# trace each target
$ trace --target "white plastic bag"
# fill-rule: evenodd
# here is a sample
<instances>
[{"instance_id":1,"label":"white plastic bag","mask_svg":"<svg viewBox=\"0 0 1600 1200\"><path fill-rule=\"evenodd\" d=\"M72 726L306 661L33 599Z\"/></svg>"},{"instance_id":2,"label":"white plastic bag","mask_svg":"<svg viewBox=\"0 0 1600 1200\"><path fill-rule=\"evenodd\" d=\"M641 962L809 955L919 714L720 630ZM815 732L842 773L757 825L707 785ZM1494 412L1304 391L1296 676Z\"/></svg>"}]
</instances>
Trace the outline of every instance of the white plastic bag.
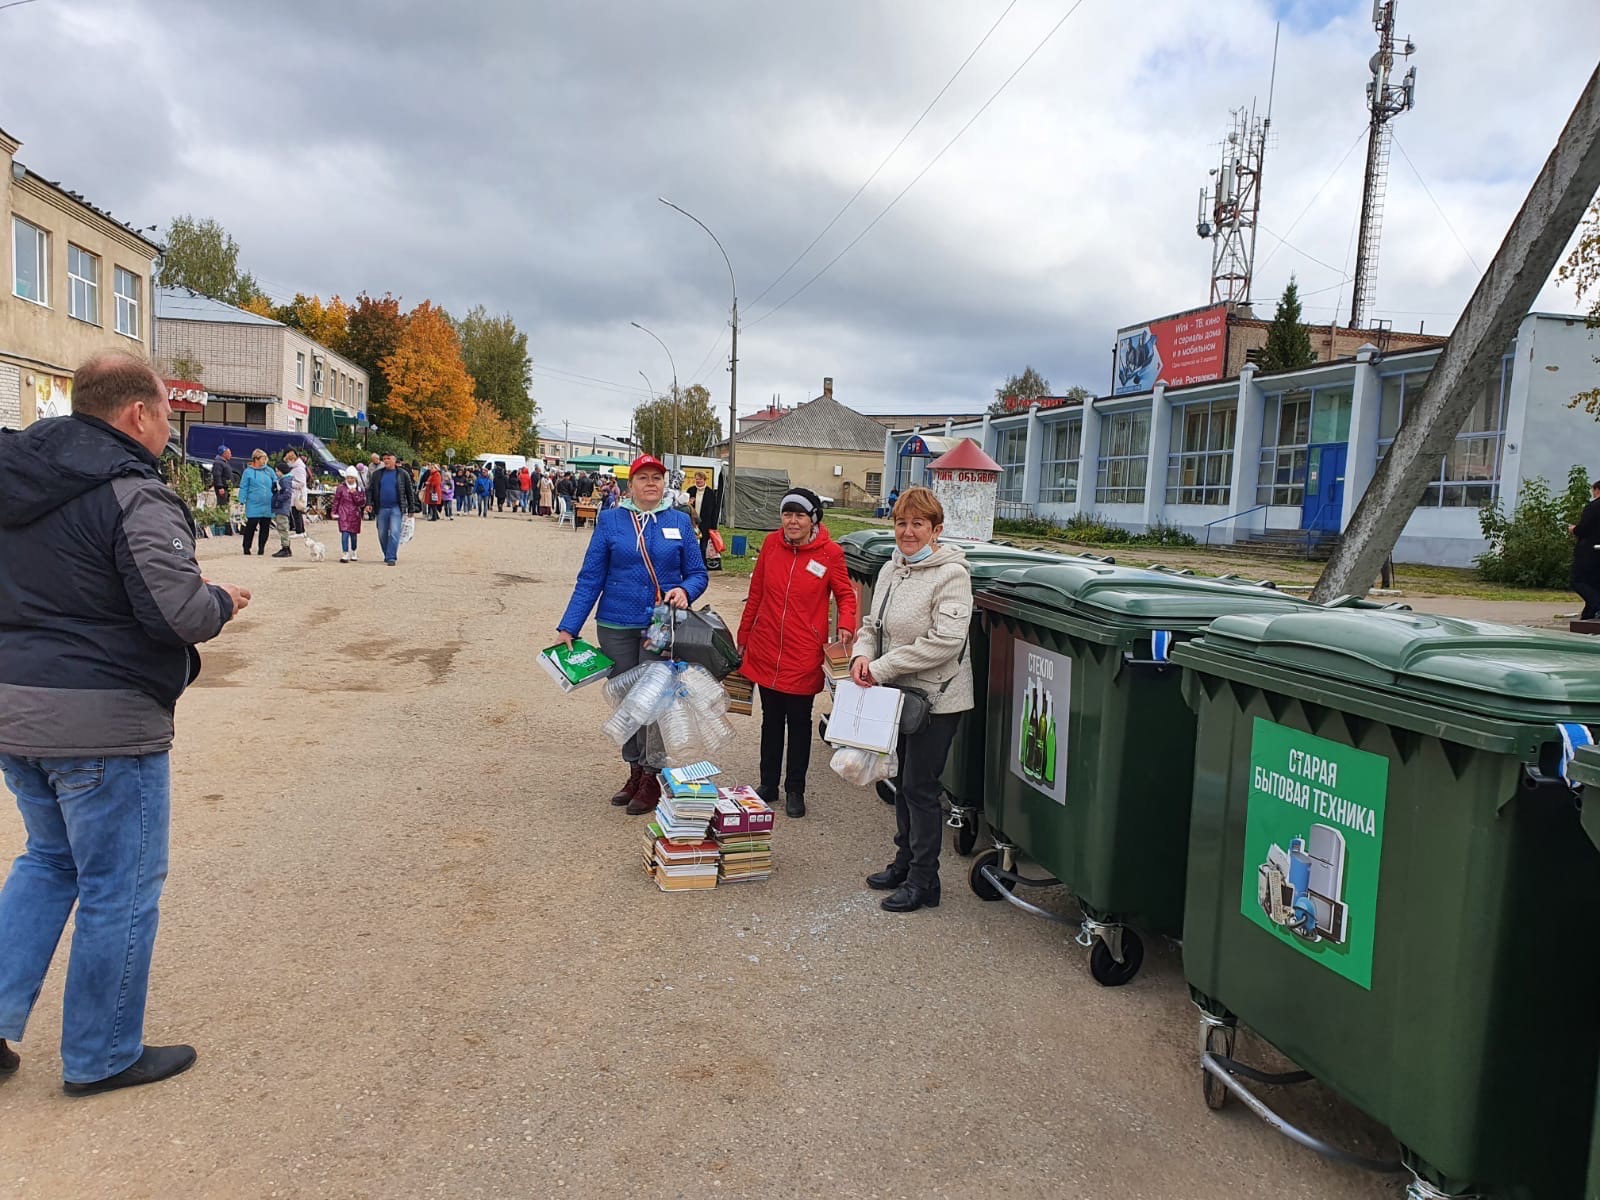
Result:
<instances>
[{"instance_id":1,"label":"white plastic bag","mask_svg":"<svg viewBox=\"0 0 1600 1200\"><path fill-rule=\"evenodd\" d=\"M400 538L400 544L404 545L414 538L416 526L415 517L411 515L407 515L403 520Z\"/></svg>"},{"instance_id":2,"label":"white plastic bag","mask_svg":"<svg viewBox=\"0 0 1600 1200\"><path fill-rule=\"evenodd\" d=\"M838 747L830 762L831 769L847 782L864 787L894 777L898 774L898 761L896 752L880 753L854 747Z\"/></svg>"}]
</instances>

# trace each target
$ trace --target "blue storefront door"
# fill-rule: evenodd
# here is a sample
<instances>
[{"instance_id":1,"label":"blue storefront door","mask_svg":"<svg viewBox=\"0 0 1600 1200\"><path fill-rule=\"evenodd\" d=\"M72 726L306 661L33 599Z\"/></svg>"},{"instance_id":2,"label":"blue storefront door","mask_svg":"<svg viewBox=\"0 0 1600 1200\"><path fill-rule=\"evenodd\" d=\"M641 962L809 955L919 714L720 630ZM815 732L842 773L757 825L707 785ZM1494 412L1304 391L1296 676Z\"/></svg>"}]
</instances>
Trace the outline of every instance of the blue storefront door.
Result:
<instances>
[{"instance_id":1,"label":"blue storefront door","mask_svg":"<svg viewBox=\"0 0 1600 1200\"><path fill-rule=\"evenodd\" d=\"M1348 447L1341 442L1308 446L1306 481L1302 510L1301 529L1336 533L1340 531L1345 481L1345 467Z\"/></svg>"}]
</instances>

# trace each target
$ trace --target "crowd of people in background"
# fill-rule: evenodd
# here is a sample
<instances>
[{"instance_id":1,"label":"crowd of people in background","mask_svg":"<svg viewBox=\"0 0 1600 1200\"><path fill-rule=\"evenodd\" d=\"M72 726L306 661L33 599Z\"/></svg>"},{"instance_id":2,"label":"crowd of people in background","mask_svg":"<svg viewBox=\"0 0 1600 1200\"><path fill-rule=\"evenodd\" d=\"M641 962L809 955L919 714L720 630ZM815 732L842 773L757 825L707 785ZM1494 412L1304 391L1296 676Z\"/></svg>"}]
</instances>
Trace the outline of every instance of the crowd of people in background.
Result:
<instances>
[{"instance_id":1,"label":"crowd of people in background","mask_svg":"<svg viewBox=\"0 0 1600 1200\"><path fill-rule=\"evenodd\" d=\"M574 470L540 463L511 466L502 461L457 464L398 460L395 456L372 453L368 461L347 468L329 497L326 515L337 523L340 535L340 562L356 562L362 520L375 522L385 564L394 565L407 518L422 517L431 522L452 521L458 516L502 514L571 521L576 528L586 526L591 508L595 515L621 505L628 494L626 483L610 472ZM265 555L269 532L278 534L278 547L272 557L293 557L293 541L306 537L306 513L313 508L311 478L305 460L290 449L274 464L263 450L254 450L242 471L225 445L211 465L213 490L221 507L235 500L243 508L243 553ZM692 486L680 491L669 482L663 492L670 506L687 512L704 559L721 510L719 490Z\"/></svg>"}]
</instances>

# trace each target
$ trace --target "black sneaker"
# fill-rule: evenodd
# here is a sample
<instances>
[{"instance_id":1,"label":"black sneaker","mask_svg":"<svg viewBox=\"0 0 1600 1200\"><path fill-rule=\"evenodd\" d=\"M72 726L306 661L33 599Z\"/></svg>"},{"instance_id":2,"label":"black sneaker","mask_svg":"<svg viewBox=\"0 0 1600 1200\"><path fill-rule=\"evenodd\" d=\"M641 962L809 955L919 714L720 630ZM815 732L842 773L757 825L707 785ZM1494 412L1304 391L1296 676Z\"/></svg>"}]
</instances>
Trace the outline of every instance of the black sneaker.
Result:
<instances>
[{"instance_id":1,"label":"black sneaker","mask_svg":"<svg viewBox=\"0 0 1600 1200\"><path fill-rule=\"evenodd\" d=\"M157 1046L146 1045L139 1058L126 1069L105 1079L86 1083L63 1081L63 1091L70 1096L84 1096L117 1089L143 1085L160 1081L184 1072L193 1065L197 1057L195 1049L189 1045Z\"/></svg>"},{"instance_id":2,"label":"black sneaker","mask_svg":"<svg viewBox=\"0 0 1600 1200\"><path fill-rule=\"evenodd\" d=\"M785 802L785 813L788 818L803 818L806 814L806 807L803 794L798 792L787 792Z\"/></svg>"},{"instance_id":3,"label":"black sneaker","mask_svg":"<svg viewBox=\"0 0 1600 1200\"><path fill-rule=\"evenodd\" d=\"M278 558L292 557L292 552L290 548L284 547L270 556Z\"/></svg>"}]
</instances>

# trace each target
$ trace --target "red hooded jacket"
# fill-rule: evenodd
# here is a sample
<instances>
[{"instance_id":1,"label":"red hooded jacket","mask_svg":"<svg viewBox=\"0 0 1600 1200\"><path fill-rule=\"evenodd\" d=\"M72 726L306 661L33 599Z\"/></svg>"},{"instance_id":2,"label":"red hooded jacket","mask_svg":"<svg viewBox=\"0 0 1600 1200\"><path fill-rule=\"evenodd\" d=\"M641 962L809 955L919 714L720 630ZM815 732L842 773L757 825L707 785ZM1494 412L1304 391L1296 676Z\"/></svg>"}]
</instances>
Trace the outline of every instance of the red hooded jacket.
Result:
<instances>
[{"instance_id":1,"label":"red hooded jacket","mask_svg":"<svg viewBox=\"0 0 1600 1200\"><path fill-rule=\"evenodd\" d=\"M795 695L815 695L824 687L823 653L827 638L830 593L838 602L838 630L853 633L858 627L857 599L847 571L842 548L832 540L824 526L818 525L815 538L805 546L793 547L786 542L781 530L772 532L764 541L753 572L737 639L745 654L742 673L754 683Z\"/></svg>"}]
</instances>

